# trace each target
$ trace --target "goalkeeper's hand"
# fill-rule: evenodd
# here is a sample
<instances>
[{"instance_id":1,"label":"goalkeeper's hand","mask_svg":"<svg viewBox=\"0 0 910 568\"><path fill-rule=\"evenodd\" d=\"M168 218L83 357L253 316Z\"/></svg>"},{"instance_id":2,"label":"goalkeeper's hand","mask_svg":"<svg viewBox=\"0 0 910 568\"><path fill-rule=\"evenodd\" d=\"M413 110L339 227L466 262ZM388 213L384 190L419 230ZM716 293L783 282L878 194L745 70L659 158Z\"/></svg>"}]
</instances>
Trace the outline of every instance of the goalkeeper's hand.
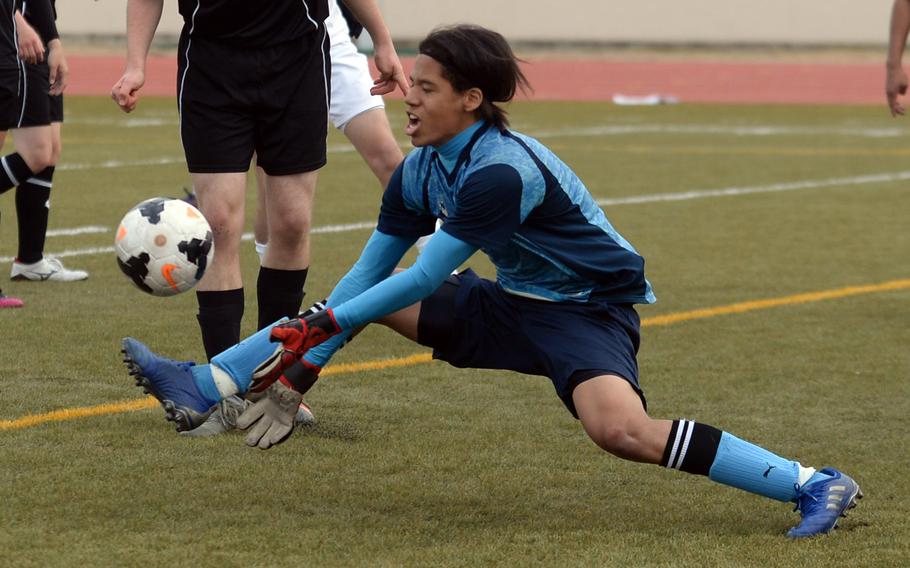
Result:
<instances>
[{"instance_id":1,"label":"goalkeeper's hand","mask_svg":"<svg viewBox=\"0 0 910 568\"><path fill-rule=\"evenodd\" d=\"M297 355L293 352L285 349L281 346L277 346L274 353L254 370L250 385L247 391L248 395L255 395L264 393L271 385L283 375L285 370L290 368L298 359Z\"/></svg>"},{"instance_id":2,"label":"goalkeeper's hand","mask_svg":"<svg viewBox=\"0 0 910 568\"><path fill-rule=\"evenodd\" d=\"M295 425L295 418L304 393L316 382L321 368L310 364L304 360L299 360L288 367L273 384L266 389L263 396L241 414L237 421L237 427L243 430L251 428L245 439L246 444L252 447L257 446L263 450L282 442L292 433Z\"/></svg>"},{"instance_id":3,"label":"goalkeeper's hand","mask_svg":"<svg viewBox=\"0 0 910 568\"><path fill-rule=\"evenodd\" d=\"M341 332L341 328L337 325L332 308L328 308L314 314L310 314L304 318L296 318L284 323L278 324L273 327L270 334L270 341L275 342L281 342L285 350L290 351L301 357L311 348L322 343L331 337Z\"/></svg>"}]
</instances>

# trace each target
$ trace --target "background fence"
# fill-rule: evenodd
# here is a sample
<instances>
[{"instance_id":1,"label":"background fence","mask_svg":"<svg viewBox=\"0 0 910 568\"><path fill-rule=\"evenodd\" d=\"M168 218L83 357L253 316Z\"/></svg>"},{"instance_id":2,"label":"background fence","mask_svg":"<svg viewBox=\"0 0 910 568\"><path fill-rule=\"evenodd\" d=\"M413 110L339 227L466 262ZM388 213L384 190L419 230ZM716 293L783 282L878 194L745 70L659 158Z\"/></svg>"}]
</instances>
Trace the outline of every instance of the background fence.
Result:
<instances>
[{"instance_id":1,"label":"background fence","mask_svg":"<svg viewBox=\"0 0 910 568\"><path fill-rule=\"evenodd\" d=\"M379 0L396 40L408 42L421 38L433 27L446 23L471 22L495 28L513 41L565 43L636 43L671 44L880 45L886 41L891 0L654 0L569 0L558 2L534 0ZM105 37L122 35L125 29L126 0L61 0L57 3L60 27L64 35ZM159 32L163 37L178 34L183 21L177 13L177 0L166 0Z\"/></svg>"}]
</instances>

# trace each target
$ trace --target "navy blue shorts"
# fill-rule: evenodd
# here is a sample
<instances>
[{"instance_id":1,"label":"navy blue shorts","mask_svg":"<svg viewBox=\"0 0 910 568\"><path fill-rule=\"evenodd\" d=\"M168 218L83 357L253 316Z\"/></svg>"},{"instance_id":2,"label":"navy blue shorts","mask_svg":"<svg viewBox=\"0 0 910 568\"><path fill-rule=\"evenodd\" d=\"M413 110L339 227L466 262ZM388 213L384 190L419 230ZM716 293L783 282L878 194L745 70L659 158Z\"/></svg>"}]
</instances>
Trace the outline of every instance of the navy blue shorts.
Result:
<instances>
[{"instance_id":1,"label":"navy blue shorts","mask_svg":"<svg viewBox=\"0 0 910 568\"><path fill-rule=\"evenodd\" d=\"M503 369L550 378L558 395L569 411L578 418L572 396L575 386L589 379L604 375L617 375L628 381L646 406L644 394L638 383L638 367L636 357L640 341L640 319L632 304L551 302L526 298L507 293L497 283L478 277L471 269L450 278L433 294L422 301L418 325L418 340L422 344L433 348L433 357L460 368Z\"/></svg>"}]
</instances>

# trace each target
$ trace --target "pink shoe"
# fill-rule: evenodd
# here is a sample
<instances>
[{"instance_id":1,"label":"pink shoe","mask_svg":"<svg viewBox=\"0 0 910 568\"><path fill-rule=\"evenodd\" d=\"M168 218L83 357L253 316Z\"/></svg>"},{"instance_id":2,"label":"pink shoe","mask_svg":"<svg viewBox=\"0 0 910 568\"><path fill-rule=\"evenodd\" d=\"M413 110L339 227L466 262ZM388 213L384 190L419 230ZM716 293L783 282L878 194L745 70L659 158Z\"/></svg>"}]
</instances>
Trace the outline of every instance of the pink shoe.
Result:
<instances>
[{"instance_id":1,"label":"pink shoe","mask_svg":"<svg viewBox=\"0 0 910 568\"><path fill-rule=\"evenodd\" d=\"M4 295L0 290L0 309L7 308L18 308L23 307L24 303L21 299Z\"/></svg>"}]
</instances>

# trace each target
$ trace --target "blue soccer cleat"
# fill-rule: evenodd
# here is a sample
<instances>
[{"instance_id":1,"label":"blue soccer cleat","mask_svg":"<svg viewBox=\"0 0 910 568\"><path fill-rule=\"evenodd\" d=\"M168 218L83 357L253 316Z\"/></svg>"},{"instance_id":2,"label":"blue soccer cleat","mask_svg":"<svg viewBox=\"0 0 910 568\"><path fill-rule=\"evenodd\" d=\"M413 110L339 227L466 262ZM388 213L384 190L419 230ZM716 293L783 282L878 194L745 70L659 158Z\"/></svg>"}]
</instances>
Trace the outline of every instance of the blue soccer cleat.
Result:
<instances>
[{"instance_id":1,"label":"blue soccer cleat","mask_svg":"<svg viewBox=\"0 0 910 568\"><path fill-rule=\"evenodd\" d=\"M802 519L799 525L789 530L787 536L793 538L804 538L828 533L837 526L839 518L847 516L847 511L857 506L857 500L862 498L863 494L859 486L853 479L834 468L825 468L820 471L832 477L810 484L800 491L796 500L796 510L800 511Z\"/></svg>"},{"instance_id":2,"label":"blue soccer cleat","mask_svg":"<svg viewBox=\"0 0 910 568\"><path fill-rule=\"evenodd\" d=\"M204 423L214 408L198 391L190 369L194 366L195 362L180 362L157 355L140 342L132 338L124 338L122 344L122 352L130 374L136 378L136 384L159 401L164 409L167 420L175 422L177 431L182 432L194 429Z\"/></svg>"}]
</instances>

